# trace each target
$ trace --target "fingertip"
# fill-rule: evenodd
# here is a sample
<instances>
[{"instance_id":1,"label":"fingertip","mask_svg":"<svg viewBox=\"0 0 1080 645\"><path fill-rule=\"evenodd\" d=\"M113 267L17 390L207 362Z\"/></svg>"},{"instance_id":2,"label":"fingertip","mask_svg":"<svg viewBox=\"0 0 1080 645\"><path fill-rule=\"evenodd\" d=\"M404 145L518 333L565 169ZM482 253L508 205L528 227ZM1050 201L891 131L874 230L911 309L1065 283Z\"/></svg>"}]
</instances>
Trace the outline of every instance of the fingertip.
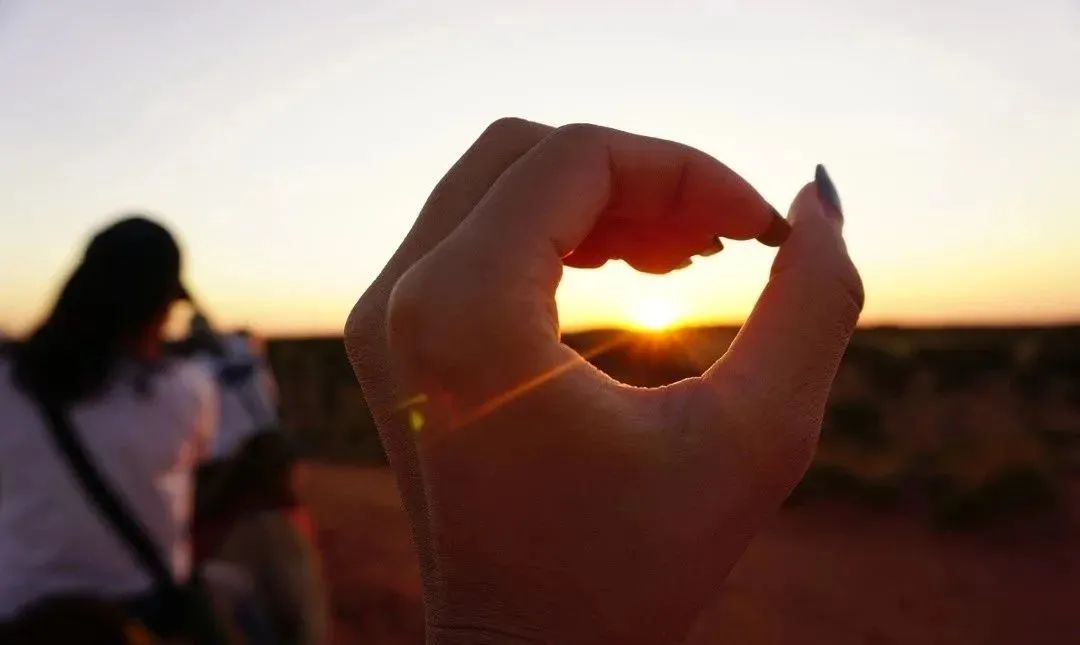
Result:
<instances>
[{"instance_id":1,"label":"fingertip","mask_svg":"<svg viewBox=\"0 0 1080 645\"><path fill-rule=\"evenodd\" d=\"M776 247L780 246L788 237L791 231L791 226L785 218L783 218L775 208L770 207L770 218L767 227L764 232L757 236L755 239L765 246Z\"/></svg>"},{"instance_id":2,"label":"fingertip","mask_svg":"<svg viewBox=\"0 0 1080 645\"><path fill-rule=\"evenodd\" d=\"M624 258L625 262L634 269L643 273L658 275L664 275L690 267L693 263L691 258L657 258L635 257Z\"/></svg>"},{"instance_id":3,"label":"fingertip","mask_svg":"<svg viewBox=\"0 0 1080 645\"><path fill-rule=\"evenodd\" d=\"M715 234L708 245L696 255L703 257L710 257L723 251L725 249L721 236Z\"/></svg>"},{"instance_id":4,"label":"fingertip","mask_svg":"<svg viewBox=\"0 0 1080 645\"><path fill-rule=\"evenodd\" d=\"M581 254L573 252L563 258L563 264L568 267L582 269L592 269L602 267L608 260L608 258L600 256Z\"/></svg>"}]
</instances>

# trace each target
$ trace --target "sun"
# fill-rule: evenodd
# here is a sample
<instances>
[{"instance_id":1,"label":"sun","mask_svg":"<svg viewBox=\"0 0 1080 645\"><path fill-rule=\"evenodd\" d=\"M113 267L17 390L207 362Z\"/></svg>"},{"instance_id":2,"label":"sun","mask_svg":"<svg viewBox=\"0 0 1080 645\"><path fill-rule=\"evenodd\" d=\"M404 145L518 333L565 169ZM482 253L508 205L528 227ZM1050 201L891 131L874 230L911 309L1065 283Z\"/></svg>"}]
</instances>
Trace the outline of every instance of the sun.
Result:
<instances>
[{"instance_id":1,"label":"sun","mask_svg":"<svg viewBox=\"0 0 1080 645\"><path fill-rule=\"evenodd\" d=\"M677 323L681 314L681 309L676 303L669 299L662 297L649 297L635 302L631 308L629 318L634 327L650 331L661 331L669 329Z\"/></svg>"}]
</instances>

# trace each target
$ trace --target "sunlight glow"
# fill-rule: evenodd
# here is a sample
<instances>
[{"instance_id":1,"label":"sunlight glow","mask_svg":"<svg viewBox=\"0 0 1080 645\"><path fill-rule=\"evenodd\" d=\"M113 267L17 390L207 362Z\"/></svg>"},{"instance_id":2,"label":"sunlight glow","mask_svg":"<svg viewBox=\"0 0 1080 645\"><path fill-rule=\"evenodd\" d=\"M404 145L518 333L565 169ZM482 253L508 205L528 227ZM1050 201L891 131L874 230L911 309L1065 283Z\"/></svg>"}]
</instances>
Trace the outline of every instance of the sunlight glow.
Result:
<instances>
[{"instance_id":1,"label":"sunlight glow","mask_svg":"<svg viewBox=\"0 0 1080 645\"><path fill-rule=\"evenodd\" d=\"M639 300L633 304L629 314L631 323L638 328L653 331L660 331L669 329L679 322L682 314L681 307L671 299L660 296L656 296Z\"/></svg>"}]
</instances>

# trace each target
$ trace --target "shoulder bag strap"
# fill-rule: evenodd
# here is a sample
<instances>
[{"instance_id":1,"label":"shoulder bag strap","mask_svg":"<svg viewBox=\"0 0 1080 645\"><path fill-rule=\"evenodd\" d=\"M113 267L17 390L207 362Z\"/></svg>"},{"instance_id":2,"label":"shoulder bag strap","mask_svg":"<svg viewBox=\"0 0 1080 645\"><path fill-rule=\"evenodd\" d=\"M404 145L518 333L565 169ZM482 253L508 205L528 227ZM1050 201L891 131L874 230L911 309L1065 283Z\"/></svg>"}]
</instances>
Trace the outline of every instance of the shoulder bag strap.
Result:
<instances>
[{"instance_id":1,"label":"shoulder bag strap","mask_svg":"<svg viewBox=\"0 0 1080 645\"><path fill-rule=\"evenodd\" d=\"M89 500L125 544L141 566L153 579L157 589L168 594L179 591L171 571L142 525L128 509L121 498L103 478L89 457L74 430L66 410L59 405L38 400L54 442Z\"/></svg>"}]
</instances>

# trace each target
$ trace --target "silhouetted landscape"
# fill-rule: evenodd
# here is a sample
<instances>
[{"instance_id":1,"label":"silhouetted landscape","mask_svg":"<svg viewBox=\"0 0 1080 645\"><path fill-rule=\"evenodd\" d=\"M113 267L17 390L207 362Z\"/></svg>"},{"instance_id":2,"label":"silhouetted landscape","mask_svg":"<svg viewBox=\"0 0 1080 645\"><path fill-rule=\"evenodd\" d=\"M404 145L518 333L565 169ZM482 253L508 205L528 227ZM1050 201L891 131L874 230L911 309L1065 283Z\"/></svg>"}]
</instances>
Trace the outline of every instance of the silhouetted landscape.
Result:
<instances>
[{"instance_id":1,"label":"silhouetted landscape","mask_svg":"<svg viewBox=\"0 0 1080 645\"><path fill-rule=\"evenodd\" d=\"M759 535L728 581L722 599L697 628L695 642L786 643L902 643L907 642L1060 643L1080 629L1074 606L1080 585L1080 327L1026 328L867 329L856 332L834 387L814 463L782 511ZM284 422L311 458L304 472L304 495L314 510L334 596L338 642L421 643L423 639L418 576L406 520L375 431L338 338L272 340L268 351L279 381ZM660 385L698 374L724 352L738 330L718 327L655 334L605 330L566 335L563 341L583 354L611 346L589 360L614 377L631 385Z\"/></svg>"}]
</instances>

